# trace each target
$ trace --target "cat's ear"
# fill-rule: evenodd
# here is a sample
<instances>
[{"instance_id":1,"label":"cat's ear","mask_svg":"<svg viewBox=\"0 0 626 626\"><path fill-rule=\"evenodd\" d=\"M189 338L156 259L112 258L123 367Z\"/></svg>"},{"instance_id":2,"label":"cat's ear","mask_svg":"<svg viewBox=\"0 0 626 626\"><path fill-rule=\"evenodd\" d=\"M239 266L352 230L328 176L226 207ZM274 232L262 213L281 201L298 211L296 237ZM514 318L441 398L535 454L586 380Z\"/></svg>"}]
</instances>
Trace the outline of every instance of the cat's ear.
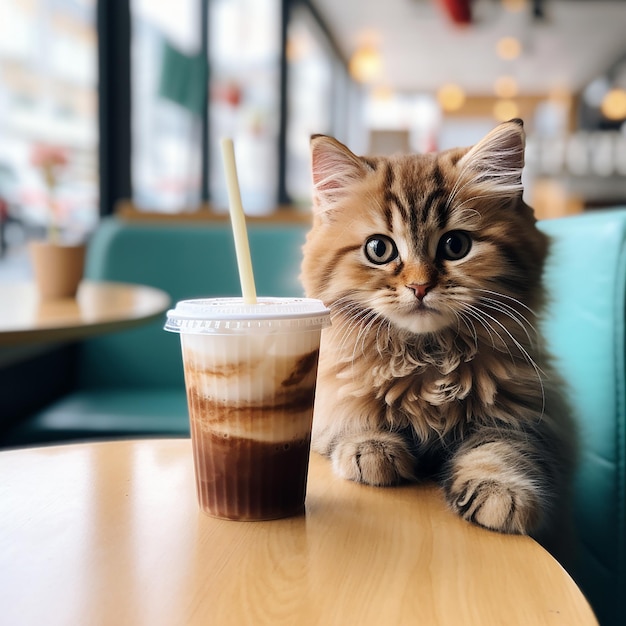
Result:
<instances>
[{"instance_id":1,"label":"cat's ear","mask_svg":"<svg viewBox=\"0 0 626 626\"><path fill-rule=\"evenodd\" d=\"M323 135L312 135L311 140L311 152L312 174L314 189L314 211L326 211L345 195L347 188L353 183L363 177L367 170L366 164L345 146L334 138Z\"/></svg>"},{"instance_id":2,"label":"cat's ear","mask_svg":"<svg viewBox=\"0 0 626 626\"><path fill-rule=\"evenodd\" d=\"M525 135L522 119L514 119L497 126L463 156L458 163L461 172L475 178L470 184L475 184L488 193L509 196L518 196L522 191L521 177L524 164Z\"/></svg>"}]
</instances>

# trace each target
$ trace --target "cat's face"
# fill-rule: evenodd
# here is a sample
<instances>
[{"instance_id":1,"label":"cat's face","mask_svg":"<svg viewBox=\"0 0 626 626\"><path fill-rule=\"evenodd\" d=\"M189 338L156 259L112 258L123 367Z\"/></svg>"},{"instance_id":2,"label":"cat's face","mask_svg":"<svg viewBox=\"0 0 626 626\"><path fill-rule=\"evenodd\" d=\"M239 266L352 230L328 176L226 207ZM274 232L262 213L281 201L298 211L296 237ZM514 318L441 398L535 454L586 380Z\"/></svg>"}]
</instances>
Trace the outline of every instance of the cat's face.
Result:
<instances>
[{"instance_id":1,"label":"cat's face","mask_svg":"<svg viewBox=\"0 0 626 626\"><path fill-rule=\"evenodd\" d=\"M521 170L523 166L524 141L521 124L512 122L499 126L474 148L453 150L436 155L416 155L387 158L359 158L332 138L317 136L312 141L315 223L305 246L302 279L308 295L322 299L332 309L362 322L378 319L410 333L431 333L451 326L469 332L479 324L493 326L499 318L520 306L537 306L539 294L538 286L547 244L535 227L532 212L521 200Z\"/></svg>"}]
</instances>

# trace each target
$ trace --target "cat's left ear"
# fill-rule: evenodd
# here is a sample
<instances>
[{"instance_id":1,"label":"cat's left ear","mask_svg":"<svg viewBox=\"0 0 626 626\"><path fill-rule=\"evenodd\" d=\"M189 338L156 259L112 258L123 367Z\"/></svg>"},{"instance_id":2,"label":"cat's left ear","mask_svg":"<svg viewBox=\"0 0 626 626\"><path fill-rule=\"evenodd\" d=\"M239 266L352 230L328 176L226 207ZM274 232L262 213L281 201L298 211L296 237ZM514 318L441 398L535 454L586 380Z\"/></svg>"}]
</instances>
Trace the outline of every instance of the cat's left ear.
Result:
<instances>
[{"instance_id":1,"label":"cat's left ear","mask_svg":"<svg viewBox=\"0 0 626 626\"><path fill-rule=\"evenodd\" d=\"M525 135L522 119L514 119L497 126L463 156L458 163L458 167L462 173L474 177L472 183L480 186L488 192L510 196L518 196L522 191L522 185L521 178L524 165Z\"/></svg>"},{"instance_id":2,"label":"cat's left ear","mask_svg":"<svg viewBox=\"0 0 626 626\"><path fill-rule=\"evenodd\" d=\"M364 162L350 151L347 147L332 137L321 135L312 135L311 142L312 175L314 188L314 210L324 212L331 208L344 196L351 185L362 178L367 171Z\"/></svg>"}]
</instances>

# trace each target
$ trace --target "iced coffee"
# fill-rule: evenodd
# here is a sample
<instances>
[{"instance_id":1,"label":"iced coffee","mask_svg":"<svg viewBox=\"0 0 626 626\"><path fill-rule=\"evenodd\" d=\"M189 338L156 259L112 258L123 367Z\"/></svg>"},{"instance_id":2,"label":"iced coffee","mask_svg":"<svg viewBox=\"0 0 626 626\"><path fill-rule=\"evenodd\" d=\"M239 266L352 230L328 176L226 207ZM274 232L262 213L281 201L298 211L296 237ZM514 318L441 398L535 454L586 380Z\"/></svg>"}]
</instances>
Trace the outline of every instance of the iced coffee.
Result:
<instances>
[{"instance_id":1,"label":"iced coffee","mask_svg":"<svg viewBox=\"0 0 626 626\"><path fill-rule=\"evenodd\" d=\"M329 324L329 311L317 300L262 298L255 305L245 305L238 299L195 300L179 303L174 311L169 311L166 329L180 332L192 438L198 499L202 509L212 516L237 520L259 520L280 518L299 514L304 508L312 420L321 329Z\"/></svg>"}]
</instances>

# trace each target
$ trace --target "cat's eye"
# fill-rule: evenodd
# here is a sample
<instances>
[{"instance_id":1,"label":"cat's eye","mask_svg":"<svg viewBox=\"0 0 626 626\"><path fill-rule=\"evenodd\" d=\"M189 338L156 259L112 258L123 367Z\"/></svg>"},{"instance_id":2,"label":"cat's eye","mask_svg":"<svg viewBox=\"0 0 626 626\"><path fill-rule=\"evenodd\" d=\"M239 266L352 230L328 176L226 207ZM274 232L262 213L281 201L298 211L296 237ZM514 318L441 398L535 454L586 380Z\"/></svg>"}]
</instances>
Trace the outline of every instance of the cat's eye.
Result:
<instances>
[{"instance_id":1,"label":"cat's eye","mask_svg":"<svg viewBox=\"0 0 626 626\"><path fill-rule=\"evenodd\" d=\"M450 231L442 236L439 242L437 255L441 258L448 260L459 260L467 256L472 246L472 240L469 234L463 231Z\"/></svg>"},{"instance_id":2,"label":"cat's eye","mask_svg":"<svg viewBox=\"0 0 626 626\"><path fill-rule=\"evenodd\" d=\"M396 245L392 239L384 235L373 235L367 239L364 249L364 252L368 260L373 263L380 265L388 263L398 257L398 251Z\"/></svg>"}]
</instances>

